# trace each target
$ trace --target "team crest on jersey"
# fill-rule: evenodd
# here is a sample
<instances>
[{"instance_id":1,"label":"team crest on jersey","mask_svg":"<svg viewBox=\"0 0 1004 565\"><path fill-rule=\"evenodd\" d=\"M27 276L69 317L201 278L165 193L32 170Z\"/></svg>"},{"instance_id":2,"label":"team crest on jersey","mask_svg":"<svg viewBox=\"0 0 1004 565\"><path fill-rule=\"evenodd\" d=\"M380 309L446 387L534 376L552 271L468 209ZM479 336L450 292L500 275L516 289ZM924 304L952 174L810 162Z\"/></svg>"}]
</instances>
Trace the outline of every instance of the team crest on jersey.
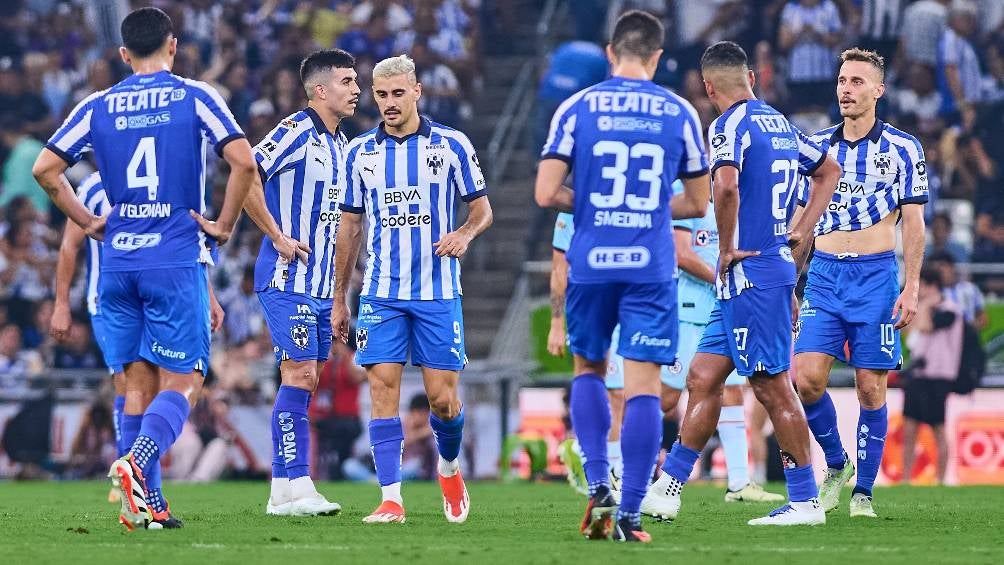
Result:
<instances>
[{"instance_id":1,"label":"team crest on jersey","mask_svg":"<svg viewBox=\"0 0 1004 565\"><path fill-rule=\"evenodd\" d=\"M888 154L882 153L875 157L873 163L875 167L881 175L886 175L890 170L892 166L891 160Z\"/></svg>"},{"instance_id":2,"label":"team crest on jersey","mask_svg":"<svg viewBox=\"0 0 1004 565\"><path fill-rule=\"evenodd\" d=\"M356 345L358 351L364 351L368 343L368 328L358 328L356 335Z\"/></svg>"},{"instance_id":3,"label":"team crest on jersey","mask_svg":"<svg viewBox=\"0 0 1004 565\"><path fill-rule=\"evenodd\" d=\"M681 373L682 369L682 365L680 361L676 360L673 364L668 367L669 371L673 374L677 374Z\"/></svg>"},{"instance_id":4,"label":"team crest on jersey","mask_svg":"<svg viewBox=\"0 0 1004 565\"><path fill-rule=\"evenodd\" d=\"M922 177L926 176L926 161L920 161L916 163L915 168L918 175Z\"/></svg>"},{"instance_id":5,"label":"team crest on jersey","mask_svg":"<svg viewBox=\"0 0 1004 565\"><path fill-rule=\"evenodd\" d=\"M439 175L440 170L445 164L443 156L441 154L433 153L428 156L426 162L434 177Z\"/></svg>"},{"instance_id":6,"label":"team crest on jersey","mask_svg":"<svg viewBox=\"0 0 1004 565\"><path fill-rule=\"evenodd\" d=\"M708 230L698 230L695 234L694 241L697 246L706 246L710 244L712 239L711 234Z\"/></svg>"},{"instance_id":7,"label":"team crest on jersey","mask_svg":"<svg viewBox=\"0 0 1004 565\"><path fill-rule=\"evenodd\" d=\"M711 139L711 143L712 147L717 149L723 145L726 141L726 136L723 134L717 134Z\"/></svg>"},{"instance_id":8,"label":"team crest on jersey","mask_svg":"<svg viewBox=\"0 0 1004 565\"><path fill-rule=\"evenodd\" d=\"M291 328L290 333L292 339L294 343L299 349L304 350L306 349L309 343L309 330L305 325L297 324Z\"/></svg>"}]
</instances>

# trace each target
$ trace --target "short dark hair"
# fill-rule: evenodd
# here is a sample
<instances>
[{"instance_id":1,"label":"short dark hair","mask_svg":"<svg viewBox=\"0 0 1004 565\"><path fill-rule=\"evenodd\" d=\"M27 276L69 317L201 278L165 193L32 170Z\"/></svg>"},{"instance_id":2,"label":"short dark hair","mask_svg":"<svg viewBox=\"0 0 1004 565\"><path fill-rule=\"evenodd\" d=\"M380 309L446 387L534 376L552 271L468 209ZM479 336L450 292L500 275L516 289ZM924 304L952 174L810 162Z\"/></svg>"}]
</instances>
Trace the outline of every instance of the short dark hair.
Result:
<instances>
[{"instance_id":1,"label":"short dark hair","mask_svg":"<svg viewBox=\"0 0 1004 565\"><path fill-rule=\"evenodd\" d=\"M356 62L354 57L349 53L341 49L328 49L316 51L302 60L299 71L301 82L305 85L310 77L318 72L325 71L332 68L353 68Z\"/></svg>"},{"instance_id":2,"label":"short dark hair","mask_svg":"<svg viewBox=\"0 0 1004 565\"><path fill-rule=\"evenodd\" d=\"M852 48L844 51L840 54L840 60L842 64L849 61L857 61L869 63L879 71L880 78L884 79L885 65L885 60L881 55L874 51L858 48Z\"/></svg>"},{"instance_id":3,"label":"short dark hair","mask_svg":"<svg viewBox=\"0 0 1004 565\"><path fill-rule=\"evenodd\" d=\"M614 27L610 42L613 52L617 57L628 56L636 57L644 60L649 58L663 46L665 34L664 28L660 20L651 14L640 10L632 10L620 15Z\"/></svg>"},{"instance_id":4,"label":"short dark hair","mask_svg":"<svg viewBox=\"0 0 1004 565\"><path fill-rule=\"evenodd\" d=\"M941 274L937 269L931 266L926 266L921 269L919 278L924 283L938 287L940 289L943 285Z\"/></svg>"},{"instance_id":5,"label":"short dark hair","mask_svg":"<svg viewBox=\"0 0 1004 565\"><path fill-rule=\"evenodd\" d=\"M701 70L712 68L748 68L748 58L746 53L741 46L734 42L730 41L720 41L708 47L704 52L700 61Z\"/></svg>"},{"instance_id":6,"label":"short dark hair","mask_svg":"<svg viewBox=\"0 0 1004 565\"><path fill-rule=\"evenodd\" d=\"M122 22L120 30L124 46L129 52L138 57L146 57L159 50L173 33L173 25L169 16L160 9L153 7L144 7L129 13Z\"/></svg>"}]
</instances>

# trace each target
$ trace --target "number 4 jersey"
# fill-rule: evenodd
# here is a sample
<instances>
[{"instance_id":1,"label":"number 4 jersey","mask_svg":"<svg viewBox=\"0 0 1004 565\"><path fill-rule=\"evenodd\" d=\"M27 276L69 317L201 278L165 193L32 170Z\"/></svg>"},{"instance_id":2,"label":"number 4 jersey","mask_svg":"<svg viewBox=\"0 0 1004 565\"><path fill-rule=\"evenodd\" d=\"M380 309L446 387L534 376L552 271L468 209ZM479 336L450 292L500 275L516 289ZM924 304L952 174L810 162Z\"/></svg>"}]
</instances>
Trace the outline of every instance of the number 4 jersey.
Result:
<instances>
[{"instance_id":1,"label":"number 4 jersey","mask_svg":"<svg viewBox=\"0 0 1004 565\"><path fill-rule=\"evenodd\" d=\"M542 157L560 159L569 163L573 172L575 232L567 253L570 281L577 283L627 282L638 283L666 282L673 279L676 263L672 236L670 203L673 180L700 176L708 173L698 115L692 106L682 98L651 82L614 77L577 93L564 102L555 113Z\"/></svg>"},{"instance_id":2,"label":"number 4 jersey","mask_svg":"<svg viewBox=\"0 0 1004 565\"><path fill-rule=\"evenodd\" d=\"M206 197L205 161L207 144L212 144L219 155L228 142L244 136L221 96L209 85L163 72L130 76L109 89L92 94L79 103L46 146L72 165L79 161L85 152L92 150L112 209L107 221L102 272L189 266L201 262L212 263L208 241L188 210L204 213Z\"/></svg>"},{"instance_id":3,"label":"number 4 jersey","mask_svg":"<svg viewBox=\"0 0 1004 565\"><path fill-rule=\"evenodd\" d=\"M729 269L726 281L717 281L718 298L727 299L737 296L745 289L755 287L763 289L794 285L796 279L793 257L787 242L788 221L794 209L799 175L811 175L826 158L825 152L789 123L786 117L764 102L752 99L737 102L714 121L709 128L712 173L722 166L733 166L739 170L739 209L733 244L737 249L761 252L758 256L747 258Z\"/></svg>"}]
</instances>

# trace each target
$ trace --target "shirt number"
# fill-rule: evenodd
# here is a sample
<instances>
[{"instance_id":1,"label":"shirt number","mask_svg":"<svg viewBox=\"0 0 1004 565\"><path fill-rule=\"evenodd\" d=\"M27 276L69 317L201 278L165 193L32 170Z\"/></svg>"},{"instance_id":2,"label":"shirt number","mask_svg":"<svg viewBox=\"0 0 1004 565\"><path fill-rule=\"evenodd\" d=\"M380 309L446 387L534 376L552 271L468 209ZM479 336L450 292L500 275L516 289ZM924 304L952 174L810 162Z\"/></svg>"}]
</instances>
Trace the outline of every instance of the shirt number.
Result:
<instances>
[{"instance_id":1,"label":"shirt number","mask_svg":"<svg viewBox=\"0 0 1004 565\"><path fill-rule=\"evenodd\" d=\"M602 178L612 181L612 192L608 194L594 192L589 195L591 204L598 209L616 208L626 204L629 209L636 211L651 211L658 208L662 184L662 176L664 164L664 149L660 146L648 143L637 143L629 148L624 142L605 140L594 144L593 155L600 158L612 155L615 161L612 165L603 167L601 171ZM628 180L626 176L630 159L651 158L651 165L638 171L637 184L632 181L632 186L648 184L648 194L644 197L637 194L627 194Z\"/></svg>"},{"instance_id":2,"label":"shirt number","mask_svg":"<svg viewBox=\"0 0 1004 565\"><path fill-rule=\"evenodd\" d=\"M155 137L143 137L139 142L127 166L127 186L132 189L147 189L149 200L153 201L157 199L159 180L157 173L157 163L155 151ZM139 170L141 165L146 173L140 177Z\"/></svg>"},{"instance_id":3,"label":"shirt number","mask_svg":"<svg viewBox=\"0 0 1004 565\"><path fill-rule=\"evenodd\" d=\"M782 173L782 180L772 187L772 209L773 215L776 220L787 220L788 212L788 206L790 199L792 183L797 179L799 164L796 160L775 160L772 164L771 169L772 173Z\"/></svg>"}]
</instances>

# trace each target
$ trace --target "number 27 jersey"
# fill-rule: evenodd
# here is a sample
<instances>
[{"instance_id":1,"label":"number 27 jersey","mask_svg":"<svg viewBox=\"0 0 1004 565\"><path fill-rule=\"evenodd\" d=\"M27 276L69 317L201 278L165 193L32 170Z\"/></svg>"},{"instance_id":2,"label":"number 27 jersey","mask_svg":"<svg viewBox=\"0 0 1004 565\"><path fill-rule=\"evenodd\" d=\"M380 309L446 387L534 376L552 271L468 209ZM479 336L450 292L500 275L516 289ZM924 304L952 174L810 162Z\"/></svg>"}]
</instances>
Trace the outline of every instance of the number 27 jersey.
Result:
<instances>
[{"instance_id":1,"label":"number 27 jersey","mask_svg":"<svg viewBox=\"0 0 1004 565\"><path fill-rule=\"evenodd\" d=\"M205 165L207 144L212 144L220 155L226 143L244 136L221 96L209 85L161 71L153 74L132 75L110 88L87 97L74 109L45 146L72 165L80 160L85 152L93 150L111 209L106 225L102 263L102 272L190 266L200 262L211 263L210 244L188 210L205 213L206 190Z\"/></svg>"},{"instance_id":2,"label":"number 27 jersey","mask_svg":"<svg viewBox=\"0 0 1004 565\"><path fill-rule=\"evenodd\" d=\"M676 266L671 224L670 200L673 194L672 183L678 178L692 178L706 174L708 169L698 115L686 100L651 82L614 77L577 93L564 102L555 113L541 159L553 158L569 162L573 174L575 231L567 255L570 281L577 283L627 282L640 283L666 282L673 279Z\"/></svg>"}]
</instances>

